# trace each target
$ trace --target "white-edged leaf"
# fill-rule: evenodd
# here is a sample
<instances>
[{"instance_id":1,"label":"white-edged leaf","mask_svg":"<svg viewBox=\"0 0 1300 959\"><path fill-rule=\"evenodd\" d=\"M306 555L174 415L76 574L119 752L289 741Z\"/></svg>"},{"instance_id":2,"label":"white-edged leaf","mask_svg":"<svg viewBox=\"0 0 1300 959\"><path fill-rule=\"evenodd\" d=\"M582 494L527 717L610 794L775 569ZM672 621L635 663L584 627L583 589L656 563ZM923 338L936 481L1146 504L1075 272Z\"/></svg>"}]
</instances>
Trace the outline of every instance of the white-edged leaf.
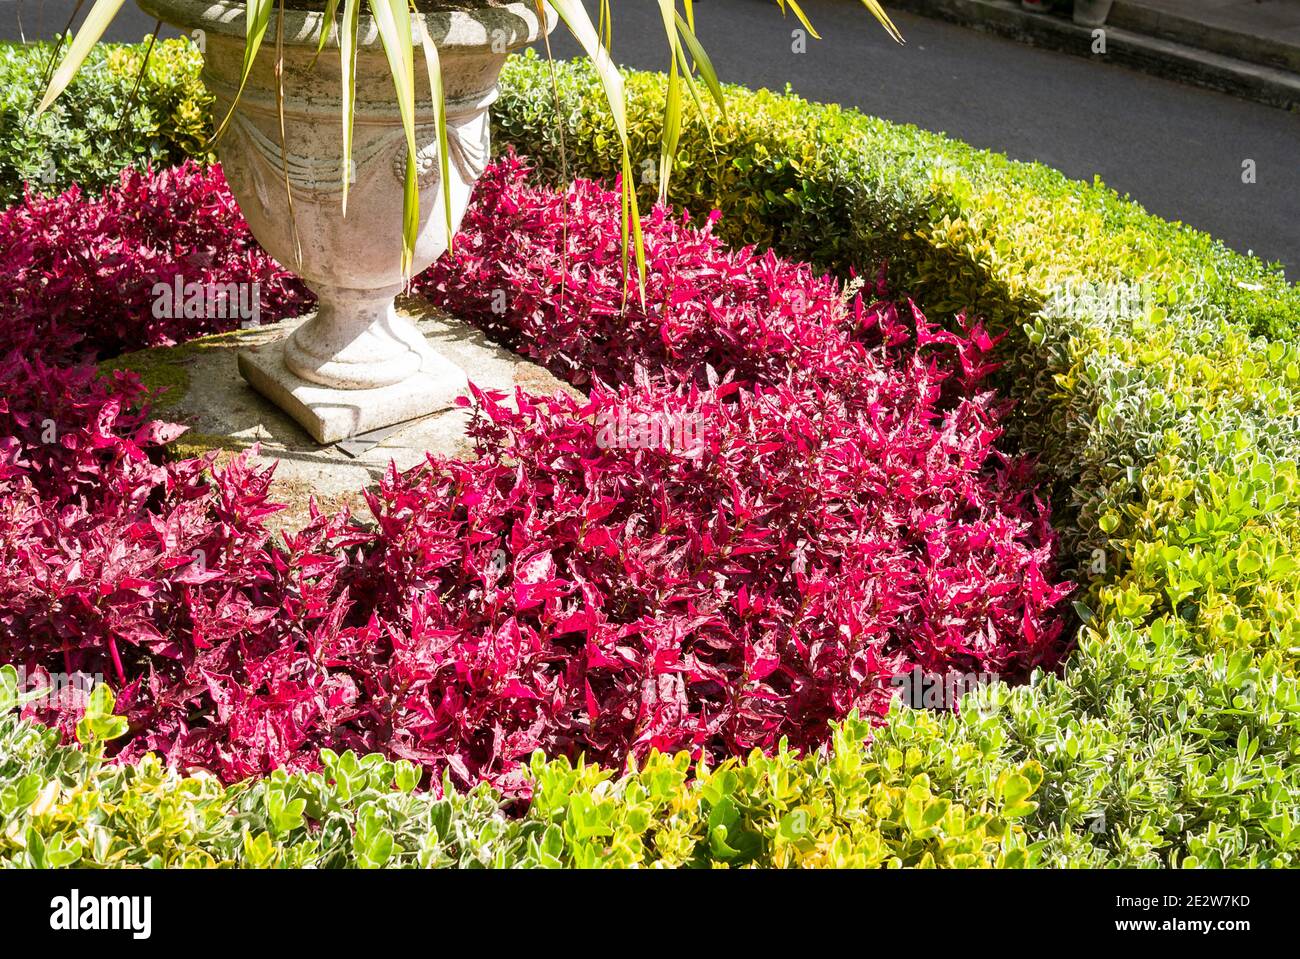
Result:
<instances>
[{"instance_id":1,"label":"white-edged leaf","mask_svg":"<svg viewBox=\"0 0 1300 959\"><path fill-rule=\"evenodd\" d=\"M64 90L122 6L125 0L96 0L68 50L64 56L49 83L35 112L39 117Z\"/></svg>"}]
</instances>

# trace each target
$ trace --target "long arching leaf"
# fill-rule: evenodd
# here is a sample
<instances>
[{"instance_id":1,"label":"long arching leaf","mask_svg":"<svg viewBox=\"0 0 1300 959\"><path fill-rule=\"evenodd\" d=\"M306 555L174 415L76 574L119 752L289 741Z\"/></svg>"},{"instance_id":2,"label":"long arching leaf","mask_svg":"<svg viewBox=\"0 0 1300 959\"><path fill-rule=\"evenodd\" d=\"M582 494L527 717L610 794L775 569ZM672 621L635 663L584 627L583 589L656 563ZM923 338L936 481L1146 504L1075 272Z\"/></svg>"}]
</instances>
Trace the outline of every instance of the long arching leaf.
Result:
<instances>
[{"instance_id":1,"label":"long arching leaf","mask_svg":"<svg viewBox=\"0 0 1300 959\"><path fill-rule=\"evenodd\" d=\"M60 95L90 53L94 45L100 38L123 4L124 0L96 0L78 31L70 47L53 76L36 110L37 117Z\"/></svg>"},{"instance_id":2,"label":"long arching leaf","mask_svg":"<svg viewBox=\"0 0 1300 959\"><path fill-rule=\"evenodd\" d=\"M302 267L302 246L297 226L291 179L289 173L289 154L287 140L285 112L284 69L284 28L285 0L278 0L278 10L275 43L274 75L276 82L276 101L281 161L281 172L285 189L290 229L293 238L295 250L295 268L301 273Z\"/></svg>"},{"instance_id":3,"label":"long arching leaf","mask_svg":"<svg viewBox=\"0 0 1300 959\"><path fill-rule=\"evenodd\" d=\"M588 56L602 85L622 147L622 191L624 215L623 231L624 237L623 259L626 265L628 228L632 228L639 282L638 294L644 303L645 253L641 239L638 204L633 176L622 77L614 66L607 50L601 43L586 11L579 0L547 0Z\"/></svg>"},{"instance_id":4,"label":"long arching leaf","mask_svg":"<svg viewBox=\"0 0 1300 959\"><path fill-rule=\"evenodd\" d=\"M724 118L726 117L726 104L719 79L708 55L696 36L693 28L688 21L683 20L680 14L676 14L676 19L678 30L684 46L690 53L691 59L703 78L715 102L720 109Z\"/></svg>"},{"instance_id":5,"label":"long arching leaf","mask_svg":"<svg viewBox=\"0 0 1300 959\"><path fill-rule=\"evenodd\" d=\"M716 144L714 139L712 123L691 72L691 65L688 61L685 52L679 50L679 61L685 86L691 96L709 139L710 149L716 151ZM725 119L725 107L723 111Z\"/></svg>"},{"instance_id":6,"label":"long arching leaf","mask_svg":"<svg viewBox=\"0 0 1300 959\"><path fill-rule=\"evenodd\" d=\"M245 44L240 85L227 113L212 138L214 142L222 136L242 95L253 65L269 24L275 0L246 0L245 13Z\"/></svg>"},{"instance_id":7,"label":"long arching leaf","mask_svg":"<svg viewBox=\"0 0 1300 959\"><path fill-rule=\"evenodd\" d=\"M813 27L800 7L796 0L777 0L778 4L784 13L787 2L795 14L804 27L815 39L822 39Z\"/></svg>"},{"instance_id":8,"label":"long arching leaf","mask_svg":"<svg viewBox=\"0 0 1300 959\"><path fill-rule=\"evenodd\" d=\"M879 0L862 0L863 3L893 38L900 44L906 42L900 32L881 5Z\"/></svg>"},{"instance_id":9,"label":"long arching leaf","mask_svg":"<svg viewBox=\"0 0 1300 959\"><path fill-rule=\"evenodd\" d=\"M680 50L676 21L675 0L659 0L659 6L670 48L670 59L664 109L659 167L659 199L666 202L668 185L671 177L672 167L678 148L681 129L682 109L681 83L678 63Z\"/></svg>"},{"instance_id":10,"label":"long arching leaf","mask_svg":"<svg viewBox=\"0 0 1300 959\"><path fill-rule=\"evenodd\" d=\"M417 173L417 151L415 135L414 77L411 20L406 0L368 0L389 64L407 144L407 158L404 197L403 224L402 273L409 276L412 264L418 229L419 210Z\"/></svg>"},{"instance_id":11,"label":"long arching leaf","mask_svg":"<svg viewBox=\"0 0 1300 959\"><path fill-rule=\"evenodd\" d=\"M316 52L312 61L313 66L323 50L330 35L335 32L336 24L336 16L339 0L327 0L322 22L320 36Z\"/></svg>"},{"instance_id":12,"label":"long arching leaf","mask_svg":"<svg viewBox=\"0 0 1300 959\"><path fill-rule=\"evenodd\" d=\"M598 36L580 0L546 0L562 19L591 61L604 91L618 135L627 142L627 127L623 80Z\"/></svg>"},{"instance_id":13,"label":"long arching leaf","mask_svg":"<svg viewBox=\"0 0 1300 959\"><path fill-rule=\"evenodd\" d=\"M435 118L440 174L440 181L447 231L449 252L454 251L454 234L450 176L449 151L445 95L439 56L427 26L427 15L421 15L419 32L429 79L431 103Z\"/></svg>"},{"instance_id":14,"label":"long arching leaf","mask_svg":"<svg viewBox=\"0 0 1300 959\"><path fill-rule=\"evenodd\" d=\"M343 25L339 35L341 78L342 143L342 213L346 217L348 195L352 177L352 166L351 162L356 94L355 78L357 59L359 20L361 0L344 0Z\"/></svg>"}]
</instances>

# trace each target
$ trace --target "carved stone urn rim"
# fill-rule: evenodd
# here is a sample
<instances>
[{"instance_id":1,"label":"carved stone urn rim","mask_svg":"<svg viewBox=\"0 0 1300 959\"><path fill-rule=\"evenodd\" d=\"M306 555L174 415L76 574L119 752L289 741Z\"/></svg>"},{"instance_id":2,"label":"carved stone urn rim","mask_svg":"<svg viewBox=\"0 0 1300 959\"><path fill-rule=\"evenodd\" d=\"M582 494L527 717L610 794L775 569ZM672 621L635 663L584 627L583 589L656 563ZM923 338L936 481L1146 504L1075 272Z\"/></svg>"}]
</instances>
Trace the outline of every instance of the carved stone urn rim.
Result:
<instances>
[{"instance_id":1,"label":"carved stone urn rim","mask_svg":"<svg viewBox=\"0 0 1300 959\"><path fill-rule=\"evenodd\" d=\"M489 43L494 30L506 31L508 48L514 49L529 42L528 38L540 35L542 24L535 3L513 2L500 5L468 9L434 10L422 14L439 51L480 50ZM200 28L209 33L245 41L245 0L136 0L137 5L146 13L173 25L190 28ZM287 45L317 45L325 22L324 11L286 8L284 12L284 40ZM363 53L382 50L378 28L373 19L363 11L359 17L358 50ZM273 35L269 31L262 48L273 47ZM272 13L273 21L278 14L278 9ZM327 43L326 54L332 46Z\"/></svg>"}]
</instances>

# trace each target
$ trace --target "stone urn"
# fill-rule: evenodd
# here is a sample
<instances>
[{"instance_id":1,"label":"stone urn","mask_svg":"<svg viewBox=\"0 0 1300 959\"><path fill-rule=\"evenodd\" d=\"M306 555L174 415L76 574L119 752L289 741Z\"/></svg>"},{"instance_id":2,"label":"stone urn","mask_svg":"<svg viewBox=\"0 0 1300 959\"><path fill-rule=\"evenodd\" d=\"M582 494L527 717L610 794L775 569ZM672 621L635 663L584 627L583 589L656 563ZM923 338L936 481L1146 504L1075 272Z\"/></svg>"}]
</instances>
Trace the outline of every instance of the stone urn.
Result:
<instances>
[{"instance_id":1,"label":"stone urn","mask_svg":"<svg viewBox=\"0 0 1300 959\"><path fill-rule=\"evenodd\" d=\"M1114 0L1075 0L1072 17L1075 23L1081 25L1095 27L1104 25L1109 17Z\"/></svg>"},{"instance_id":2,"label":"stone urn","mask_svg":"<svg viewBox=\"0 0 1300 959\"><path fill-rule=\"evenodd\" d=\"M405 283L401 270L403 189L408 150L387 61L375 23L363 13L358 33L355 117L347 210L342 207L343 181L340 58L334 37L316 59L321 30L330 30L321 10L286 9L284 16L284 151L282 147L275 69L276 11L242 95L217 150L228 184L254 236L282 265L298 273L319 299L317 312L285 338L239 354L239 372L255 389L295 418L320 443L326 444L447 409L466 389L465 373L435 350L393 303ZM485 3L431 4L423 18L439 52L446 100L450 182L442 185L434 115L418 32L415 43L419 210L419 230L411 272L420 273L449 247L442 189L450 191L453 226L458 227L473 187L490 158L489 108L497 95L498 75L508 55L554 28L554 15L544 22L534 2ZM190 34L204 51L203 81L213 95L215 123L225 117L240 83L246 19L242 0L136 0L145 12Z\"/></svg>"}]
</instances>

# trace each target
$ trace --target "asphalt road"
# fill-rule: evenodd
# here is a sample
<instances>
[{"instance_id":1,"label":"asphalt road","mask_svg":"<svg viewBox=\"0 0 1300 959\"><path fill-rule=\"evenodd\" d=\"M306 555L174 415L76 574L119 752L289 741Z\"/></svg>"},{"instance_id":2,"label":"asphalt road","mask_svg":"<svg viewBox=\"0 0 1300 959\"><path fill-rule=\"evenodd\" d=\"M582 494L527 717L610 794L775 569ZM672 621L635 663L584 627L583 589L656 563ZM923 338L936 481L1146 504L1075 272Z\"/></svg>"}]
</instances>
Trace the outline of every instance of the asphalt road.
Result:
<instances>
[{"instance_id":1,"label":"asphalt road","mask_svg":"<svg viewBox=\"0 0 1300 959\"><path fill-rule=\"evenodd\" d=\"M698 32L724 80L781 90L787 82L803 97L861 108L865 112L941 132L1018 159L1042 161L1079 180L1098 176L1160 216L1189 223L1218 237L1233 248L1285 264L1289 277L1300 278L1300 116L1101 62L1033 48L935 20L903 14L894 16L908 43L902 47L890 40L862 6L849 0L802 0L802 6L824 39L808 39L805 52L796 52L791 32L800 26L793 16L782 17L773 0L696 0ZM661 70L667 63L659 11L653 0L616 0L614 7L614 59L629 66ZM0 39L17 39L19 14L27 37L50 37L63 27L74 0L0 0ZM109 32L108 39L136 40L152 29L152 21L129 3ZM572 55L577 49L560 28L552 44L558 55ZM1242 183L1243 162L1255 160L1256 183Z\"/></svg>"}]
</instances>

